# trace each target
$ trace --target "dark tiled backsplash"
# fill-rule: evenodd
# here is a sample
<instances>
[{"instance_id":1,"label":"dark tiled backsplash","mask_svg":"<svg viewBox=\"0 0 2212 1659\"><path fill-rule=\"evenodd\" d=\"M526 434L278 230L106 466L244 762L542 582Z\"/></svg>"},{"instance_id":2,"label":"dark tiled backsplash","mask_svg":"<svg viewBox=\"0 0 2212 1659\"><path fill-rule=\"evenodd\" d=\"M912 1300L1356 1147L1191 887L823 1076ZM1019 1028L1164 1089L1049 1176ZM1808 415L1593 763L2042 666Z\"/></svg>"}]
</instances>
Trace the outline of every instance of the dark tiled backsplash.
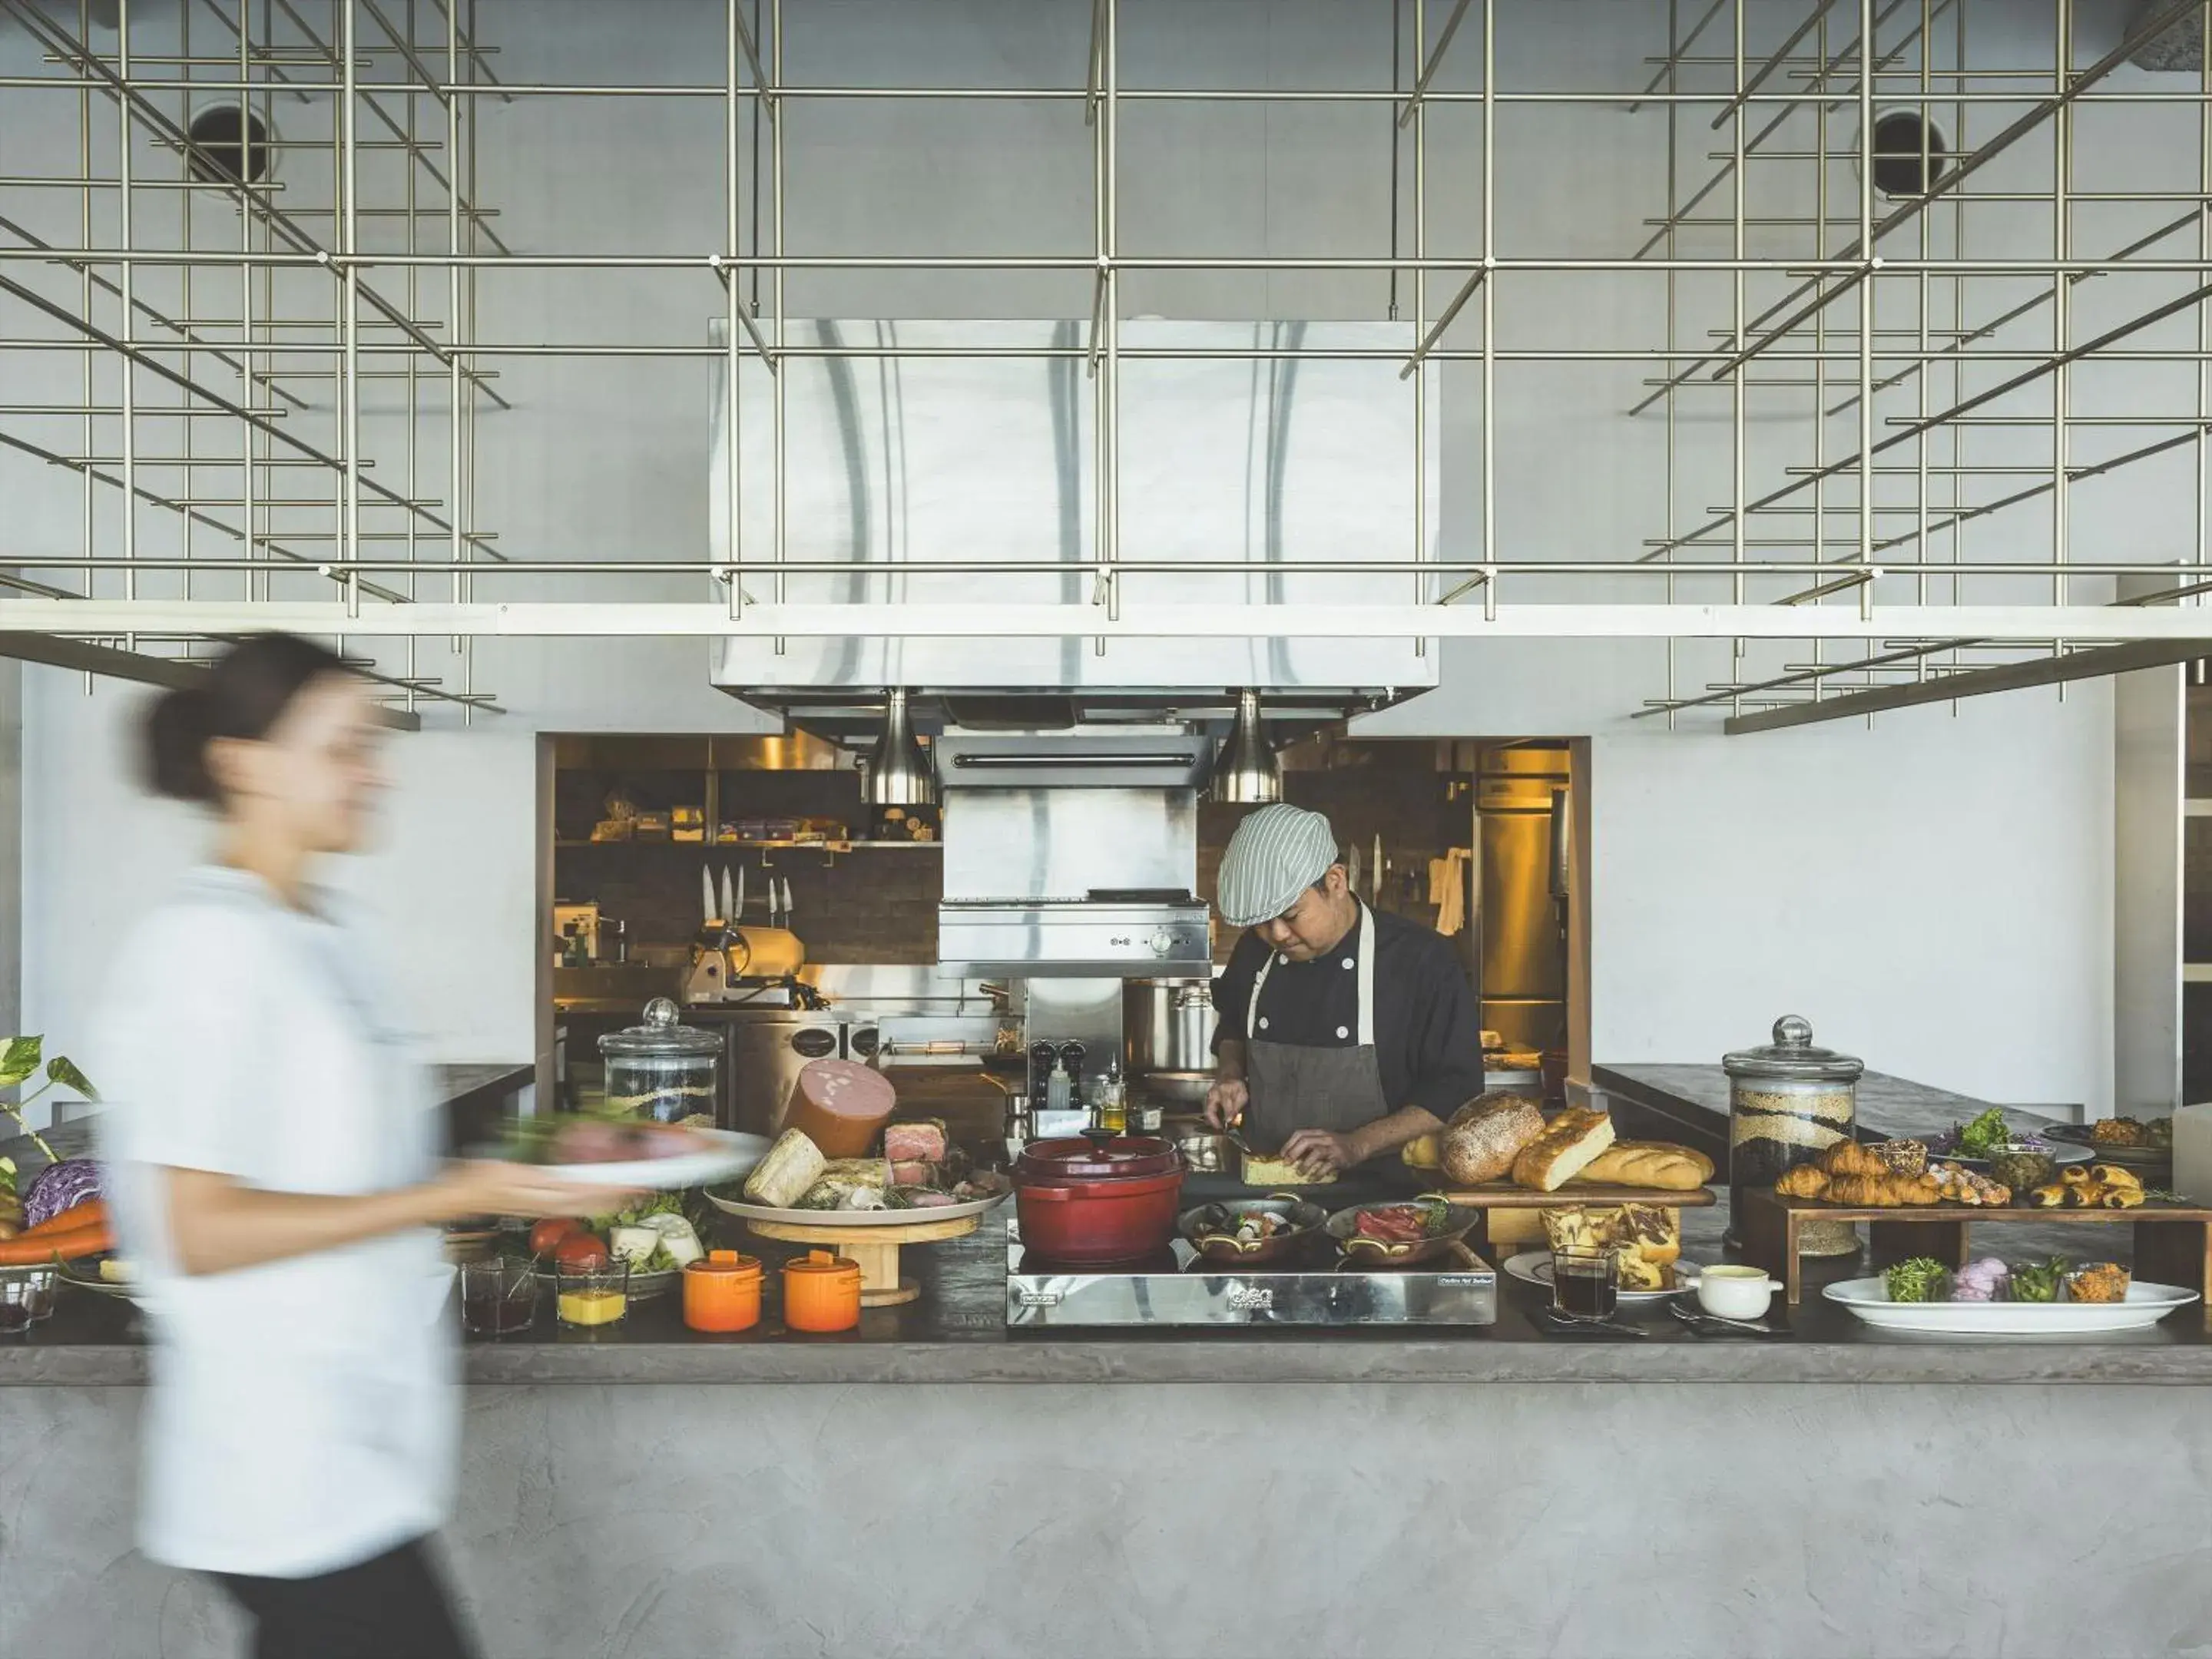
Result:
<instances>
[{"instance_id":1,"label":"dark tiled backsplash","mask_svg":"<svg viewBox=\"0 0 2212 1659\"><path fill-rule=\"evenodd\" d=\"M764 927L767 874L791 884L799 933L812 962L923 964L935 962L937 909L942 890L942 854L937 848L867 848L839 854L778 849L765 875L757 852L740 856L738 848L647 843L562 848L556 854L556 889L563 900L599 902L603 916L624 920L633 953L647 945L686 943L698 932L702 918L701 869L712 868L718 889L722 869L744 867L748 900L744 920Z\"/></svg>"}]
</instances>

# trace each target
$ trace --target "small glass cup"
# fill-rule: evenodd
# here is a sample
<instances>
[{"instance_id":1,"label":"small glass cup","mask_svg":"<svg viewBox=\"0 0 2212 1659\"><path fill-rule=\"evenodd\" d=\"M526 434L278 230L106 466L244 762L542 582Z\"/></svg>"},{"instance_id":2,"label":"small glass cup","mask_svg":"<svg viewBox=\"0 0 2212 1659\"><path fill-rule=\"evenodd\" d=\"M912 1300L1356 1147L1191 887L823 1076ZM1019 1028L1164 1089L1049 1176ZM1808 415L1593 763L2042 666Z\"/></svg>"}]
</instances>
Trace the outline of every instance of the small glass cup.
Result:
<instances>
[{"instance_id":1,"label":"small glass cup","mask_svg":"<svg viewBox=\"0 0 2212 1659\"><path fill-rule=\"evenodd\" d=\"M539 1287L534 1264L529 1261L495 1255L460 1263L462 1320L465 1331L474 1335L498 1336L527 1329L534 1321Z\"/></svg>"},{"instance_id":2,"label":"small glass cup","mask_svg":"<svg viewBox=\"0 0 2212 1659\"><path fill-rule=\"evenodd\" d=\"M21 1333L52 1314L54 1300L55 1270L51 1267L36 1267L11 1272L0 1276L0 1334Z\"/></svg>"},{"instance_id":3,"label":"small glass cup","mask_svg":"<svg viewBox=\"0 0 2212 1659\"><path fill-rule=\"evenodd\" d=\"M1618 1280L1616 1253L1612 1248L1574 1246L1552 1251L1553 1308L1559 1315L1571 1319L1604 1320L1613 1317L1618 1307Z\"/></svg>"},{"instance_id":4,"label":"small glass cup","mask_svg":"<svg viewBox=\"0 0 2212 1659\"><path fill-rule=\"evenodd\" d=\"M626 1317L629 1297L629 1264L617 1259L601 1267L582 1268L556 1264L556 1314L560 1325L576 1328L599 1329L622 1323Z\"/></svg>"}]
</instances>

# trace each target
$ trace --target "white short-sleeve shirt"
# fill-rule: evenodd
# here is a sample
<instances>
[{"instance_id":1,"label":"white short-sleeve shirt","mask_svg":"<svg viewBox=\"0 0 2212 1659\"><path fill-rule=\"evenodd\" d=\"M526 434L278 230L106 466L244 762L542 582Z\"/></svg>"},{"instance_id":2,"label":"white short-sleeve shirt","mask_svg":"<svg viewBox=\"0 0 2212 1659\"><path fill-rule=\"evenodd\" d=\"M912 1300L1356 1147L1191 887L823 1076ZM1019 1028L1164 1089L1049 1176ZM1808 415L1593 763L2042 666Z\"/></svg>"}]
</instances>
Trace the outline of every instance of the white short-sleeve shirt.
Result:
<instances>
[{"instance_id":1,"label":"white short-sleeve shirt","mask_svg":"<svg viewBox=\"0 0 2212 1659\"><path fill-rule=\"evenodd\" d=\"M448 1503L459 1425L453 1334L430 1297L441 1257L435 1233L425 1228L231 1273L187 1276L178 1271L166 1228L157 1165L214 1170L270 1191L362 1194L422 1181L435 1166L436 1105L388 1009L359 935L330 920L284 906L256 876L204 866L136 929L104 1004L101 1039L86 1060L108 1103L98 1120L121 1248L142 1277L152 1345L140 1540L149 1557L185 1568L270 1577L304 1577L356 1564L437 1527Z\"/></svg>"}]
</instances>

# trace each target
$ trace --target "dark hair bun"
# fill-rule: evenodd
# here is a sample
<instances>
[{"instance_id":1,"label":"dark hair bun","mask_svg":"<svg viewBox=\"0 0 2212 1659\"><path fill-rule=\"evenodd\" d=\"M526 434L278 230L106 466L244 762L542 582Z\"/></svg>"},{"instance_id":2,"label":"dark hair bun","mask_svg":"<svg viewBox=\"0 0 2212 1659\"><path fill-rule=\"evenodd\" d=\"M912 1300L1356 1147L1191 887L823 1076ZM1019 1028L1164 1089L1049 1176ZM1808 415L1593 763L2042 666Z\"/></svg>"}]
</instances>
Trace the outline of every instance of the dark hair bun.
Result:
<instances>
[{"instance_id":1,"label":"dark hair bun","mask_svg":"<svg viewBox=\"0 0 2212 1659\"><path fill-rule=\"evenodd\" d=\"M147 779L154 790L179 799L212 804L221 800L221 790L207 764L208 745L216 739L263 740L302 690L319 678L351 672L343 659L323 647L295 635L268 632L241 639L209 667L201 684L169 690L153 705L145 727Z\"/></svg>"},{"instance_id":2,"label":"dark hair bun","mask_svg":"<svg viewBox=\"0 0 2212 1659\"><path fill-rule=\"evenodd\" d=\"M155 702L148 717L146 730L146 772L150 787L160 794L184 800L205 803L216 800L217 793L205 761L209 736L209 698L204 687L169 689Z\"/></svg>"}]
</instances>

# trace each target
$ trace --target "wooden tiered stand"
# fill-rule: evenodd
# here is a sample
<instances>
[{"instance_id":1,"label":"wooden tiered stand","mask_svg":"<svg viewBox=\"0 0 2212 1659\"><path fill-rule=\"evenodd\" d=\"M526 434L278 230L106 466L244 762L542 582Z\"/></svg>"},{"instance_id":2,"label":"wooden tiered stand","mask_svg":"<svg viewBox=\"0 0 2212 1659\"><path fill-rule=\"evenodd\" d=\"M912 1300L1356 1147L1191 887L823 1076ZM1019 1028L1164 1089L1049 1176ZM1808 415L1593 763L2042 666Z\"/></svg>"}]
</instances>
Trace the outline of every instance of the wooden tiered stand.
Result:
<instances>
[{"instance_id":1,"label":"wooden tiered stand","mask_svg":"<svg viewBox=\"0 0 2212 1659\"><path fill-rule=\"evenodd\" d=\"M2212 1207L2152 1200L2131 1210L1953 1205L1900 1207L1845 1206L1754 1190L1747 1194L1741 1222L1747 1257L1785 1285L1787 1300L1794 1304L1801 1299L1798 1234L1808 1221L1867 1223L1872 1261L1878 1268L1915 1256L1929 1256L1955 1268L1972 1260L1971 1226L2010 1223L2131 1224L2134 1229L2133 1274L2141 1280L2183 1286L2204 1295L2212 1285ZM2207 1309L2207 1328L2212 1328L2212 1309Z\"/></svg>"},{"instance_id":2,"label":"wooden tiered stand","mask_svg":"<svg viewBox=\"0 0 2212 1659\"><path fill-rule=\"evenodd\" d=\"M916 1300L921 1292L916 1281L899 1275L899 1251L902 1246L933 1243L969 1236L976 1231L980 1217L971 1216L867 1227L842 1226L832 1221L801 1224L747 1218L745 1224L757 1237L832 1250L860 1265L862 1276L862 1304L870 1307L897 1305Z\"/></svg>"}]
</instances>

